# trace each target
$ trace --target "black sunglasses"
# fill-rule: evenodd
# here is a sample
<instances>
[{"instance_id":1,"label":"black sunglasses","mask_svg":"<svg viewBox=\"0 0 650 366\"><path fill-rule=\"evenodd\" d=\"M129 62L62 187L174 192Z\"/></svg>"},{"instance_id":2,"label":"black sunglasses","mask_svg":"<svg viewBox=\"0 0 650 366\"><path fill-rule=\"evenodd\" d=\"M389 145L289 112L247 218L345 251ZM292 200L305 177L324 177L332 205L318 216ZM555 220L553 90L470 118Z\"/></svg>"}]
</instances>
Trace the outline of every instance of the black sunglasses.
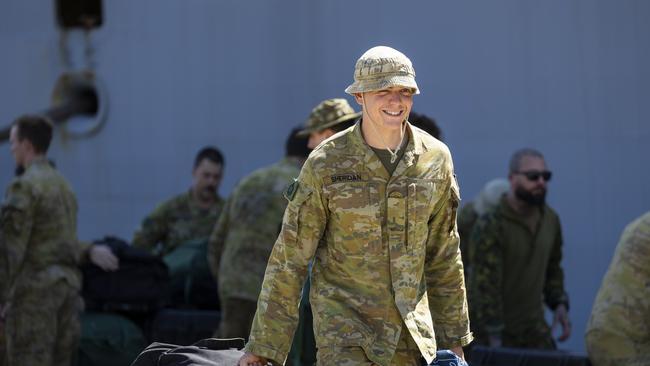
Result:
<instances>
[{"instance_id":1,"label":"black sunglasses","mask_svg":"<svg viewBox=\"0 0 650 366\"><path fill-rule=\"evenodd\" d=\"M517 172L516 174L520 174L526 176L527 179L531 181L536 181L541 177L544 181L549 182L552 176L552 172L550 171L538 171L532 170L530 171Z\"/></svg>"}]
</instances>

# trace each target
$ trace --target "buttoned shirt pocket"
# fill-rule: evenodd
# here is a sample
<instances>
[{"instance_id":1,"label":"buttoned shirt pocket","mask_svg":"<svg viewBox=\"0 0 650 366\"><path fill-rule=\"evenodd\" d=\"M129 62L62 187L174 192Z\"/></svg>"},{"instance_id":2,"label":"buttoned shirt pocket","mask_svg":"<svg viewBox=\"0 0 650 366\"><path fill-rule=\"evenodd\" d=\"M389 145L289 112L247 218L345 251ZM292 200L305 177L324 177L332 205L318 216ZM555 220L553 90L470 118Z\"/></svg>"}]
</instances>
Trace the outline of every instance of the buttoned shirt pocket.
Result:
<instances>
[{"instance_id":1,"label":"buttoned shirt pocket","mask_svg":"<svg viewBox=\"0 0 650 366\"><path fill-rule=\"evenodd\" d=\"M372 182L360 181L362 182L346 182L330 184L324 188L328 198L329 220L328 226L331 248L344 255L366 255L380 252L382 247L381 238L381 228L379 218L379 200L378 187Z\"/></svg>"},{"instance_id":2,"label":"buttoned shirt pocket","mask_svg":"<svg viewBox=\"0 0 650 366\"><path fill-rule=\"evenodd\" d=\"M430 217L433 213L434 207L442 195L442 179L437 179L409 179L407 183L407 205L408 245L414 253L419 253L425 247L428 236L429 229L428 224Z\"/></svg>"}]
</instances>

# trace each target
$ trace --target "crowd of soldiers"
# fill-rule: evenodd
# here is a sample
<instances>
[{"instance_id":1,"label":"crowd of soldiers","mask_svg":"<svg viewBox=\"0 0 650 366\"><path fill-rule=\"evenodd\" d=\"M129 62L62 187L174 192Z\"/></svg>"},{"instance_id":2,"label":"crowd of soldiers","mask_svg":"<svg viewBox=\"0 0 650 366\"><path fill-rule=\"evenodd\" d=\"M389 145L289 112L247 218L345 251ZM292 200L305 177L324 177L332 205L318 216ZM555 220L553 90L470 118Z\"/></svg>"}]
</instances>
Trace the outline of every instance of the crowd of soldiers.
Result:
<instances>
[{"instance_id":1,"label":"crowd of soldiers","mask_svg":"<svg viewBox=\"0 0 650 366\"><path fill-rule=\"evenodd\" d=\"M364 52L355 65L354 81L346 90L363 110L357 113L344 98L326 99L314 108L304 124L287 135L284 158L241 179L225 201L217 194L226 162L216 147L201 148L195 159L190 190L163 202L144 218L131 243L162 257L193 240L207 240L207 259L218 286L222 319L214 336L226 338L242 337L248 340L240 365L283 364L292 348L319 365L420 365L422 359L431 364L438 349L451 349L461 360L470 342L487 346L556 349L552 329L560 325L559 342L570 338L569 302L561 263L563 242L559 216L545 201L551 173L541 152L529 148L517 150L511 158L507 177L488 182L476 199L460 208L460 195L449 150L440 140L440 131L430 118L412 113L413 96L420 93L411 61L396 49L380 46ZM89 261L110 272L120 265L108 247L83 243L76 236L77 202L68 184L45 156L52 137L52 126L44 117L30 115L17 118L11 131L11 150L22 171L8 187L2 207L0 233L0 316L4 337L4 362L8 365L69 365L79 338L80 285L79 263ZM588 350L595 365L649 365L650 307L648 294L650 247L650 213L627 227L595 304L586 337ZM550 327L544 319L544 303L554 314ZM310 349L304 340L314 336Z\"/></svg>"}]
</instances>

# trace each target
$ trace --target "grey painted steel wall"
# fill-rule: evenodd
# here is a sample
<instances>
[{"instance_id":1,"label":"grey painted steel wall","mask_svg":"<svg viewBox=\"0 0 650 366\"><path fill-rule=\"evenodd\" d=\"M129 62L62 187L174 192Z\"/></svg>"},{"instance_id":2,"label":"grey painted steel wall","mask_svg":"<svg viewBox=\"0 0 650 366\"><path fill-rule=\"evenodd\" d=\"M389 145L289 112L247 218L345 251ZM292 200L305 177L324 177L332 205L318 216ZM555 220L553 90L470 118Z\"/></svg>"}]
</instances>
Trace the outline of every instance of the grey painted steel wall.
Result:
<instances>
[{"instance_id":1,"label":"grey painted steel wall","mask_svg":"<svg viewBox=\"0 0 650 366\"><path fill-rule=\"evenodd\" d=\"M191 163L195 152L204 144L217 144L227 157L226 177L221 190L225 195L244 174L280 158L285 135L291 126L302 123L313 106L322 99L340 96L351 78L355 59L368 48L382 43L400 49L413 59L422 93L415 98L415 110L437 117L454 157L464 199L471 199L486 180L505 174L508 157L514 149L530 145L543 151L554 174L549 200L559 213L564 226L566 283L572 299L573 337L562 347L583 351L583 333L591 304L624 224L650 208L650 171L648 167L650 128L650 2L643 0L522 1L518 0L455 2L320 1L105 0L105 26L93 35L98 73L106 83L110 99L109 121L96 137L79 140L56 138L50 153L75 188L80 203L79 236L87 240L111 233L129 238L141 218L159 201L189 188ZM13 0L0 4L0 120L4 125L23 113L47 107L54 82L62 70L51 1ZM0 185L7 186L13 165L7 144L0 146Z\"/></svg>"}]
</instances>

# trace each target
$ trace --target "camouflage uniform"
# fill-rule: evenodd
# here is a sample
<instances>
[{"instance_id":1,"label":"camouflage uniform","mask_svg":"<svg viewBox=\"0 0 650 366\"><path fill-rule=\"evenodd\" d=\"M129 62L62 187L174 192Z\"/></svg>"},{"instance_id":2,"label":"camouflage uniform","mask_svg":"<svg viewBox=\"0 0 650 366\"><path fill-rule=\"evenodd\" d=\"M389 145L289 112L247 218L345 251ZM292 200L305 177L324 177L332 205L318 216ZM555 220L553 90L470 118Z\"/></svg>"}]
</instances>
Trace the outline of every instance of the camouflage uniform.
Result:
<instances>
[{"instance_id":1,"label":"camouflage uniform","mask_svg":"<svg viewBox=\"0 0 650 366\"><path fill-rule=\"evenodd\" d=\"M285 360L297 321L300 294L310 261L314 258L310 297L314 314L314 331L319 354L319 364L326 364L331 354L349 351L379 365L401 362L402 352L410 353L411 363L421 353L430 363L435 356L437 346L444 348L464 345L471 341L460 252L455 218L459 197L450 155L447 147L424 132L407 124L410 140L394 174L390 177L374 152L363 140L360 121L355 126L331 137L314 150L303 167L298 179L285 193L290 201L285 212L281 231L268 263L247 351L280 362Z\"/></svg>"},{"instance_id":2,"label":"camouflage uniform","mask_svg":"<svg viewBox=\"0 0 650 366\"><path fill-rule=\"evenodd\" d=\"M474 201L466 203L458 212L458 229L460 237L460 247L462 255L466 280L470 278L471 264L469 260L469 249L471 233L478 218L494 208L499 202L502 195L508 191L509 187L508 181L502 178L497 178L486 183L479 193Z\"/></svg>"},{"instance_id":3,"label":"camouflage uniform","mask_svg":"<svg viewBox=\"0 0 650 366\"><path fill-rule=\"evenodd\" d=\"M221 324L222 329L219 333L221 337L247 337L264 275L264 271L274 243L278 235L283 213L287 205L282 193L289 183L299 174L302 160L294 157L288 157L270 166L257 170L240 182L230 196L208 243L208 257L211 269L218 281L219 293L224 314ZM242 314L247 306L242 301L251 302L250 313Z\"/></svg>"},{"instance_id":4,"label":"camouflage uniform","mask_svg":"<svg viewBox=\"0 0 650 366\"><path fill-rule=\"evenodd\" d=\"M488 344L487 338L490 333L501 337L503 346L529 348L555 348L549 326L545 323L542 299L552 309L561 304L568 306L568 298L564 290L563 279L563 271L560 265L562 254L562 238L559 217L547 204L542 208L537 230L534 234L519 215L511 209L504 196L497 207L479 219L471 235L470 256L472 271L469 281L469 296L473 330L476 334L478 343Z\"/></svg>"},{"instance_id":5,"label":"camouflage uniform","mask_svg":"<svg viewBox=\"0 0 650 366\"><path fill-rule=\"evenodd\" d=\"M76 349L80 333L79 314L83 306L79 293L81 282L81 276L77 266L89 246L77 241L76 230L77 202L67 182L44 158L37 158L27 168L23 175L14 179L7 190L1 213L2 237L0 256L2 262L0 274L0 301L8 304L5 334L7 341L8 365L62 365L69 366Z\"/></svg>"},{"instance_id":6,"label":"camouflage uniform","mask_svg":"<svg viewBox=\"0 0 650 366\"><path fill-rule=\"evenodd\" d=\"M207 240L215 225L223 208L224 201L216 195L214 204L208 209L199 207L190 189L188 192L169 199L161 204L148 216L143 221L135 234L132 242L134 246L141 247L152 251L161 256L168 254L181 244L196 240Z\"/></svg>"},{"instance_id":7,"label":"camouflage uniform","mask_svg":"<svg viewBox=\"0 0 650 366\"><path fill-rule=\"evenodd\" d=\"M629 225L625 230L618 245L611 264L605 276L601 287L596 298L586 333L586 343L589 356L594 366L624 365L629 366L650 366L650 211Z\"/></svg>"}]
</instances>

